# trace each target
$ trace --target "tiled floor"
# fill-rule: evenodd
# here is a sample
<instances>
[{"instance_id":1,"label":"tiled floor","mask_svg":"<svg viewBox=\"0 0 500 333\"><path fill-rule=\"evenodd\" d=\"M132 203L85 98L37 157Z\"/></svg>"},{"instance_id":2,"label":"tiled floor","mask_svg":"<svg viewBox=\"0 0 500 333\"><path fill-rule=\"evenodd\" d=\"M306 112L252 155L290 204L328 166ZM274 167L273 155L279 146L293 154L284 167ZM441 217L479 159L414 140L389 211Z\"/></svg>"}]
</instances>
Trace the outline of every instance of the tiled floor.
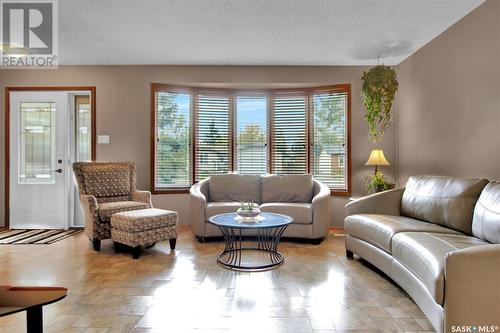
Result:
<instances>
[{"instance_id":1,"label":"tiled floor","mask_svg":"<svg viewBox=\"0 0 500 333\"><path fill-rule=\"evenodd\" d=\"M344 237L330 235L320 246L285 242L280 246L286 257L286 264L273 271L253 273L233 272L218 266L215 261L216 253L222 248L220 243L198 244L187 227L182 227L176 251L171 253L166 241L147 251L138 261L125 254L114 254L111 241L104 241L101 253L94 253L83 233L51 245L20 245L0 246L0 284L23 285L57 285L70 287L70 294L64 301L45 307L44 316L47 332L183 332L188 331L207 332L416 332L432 331L431 326L417 306L394 284L359 260L348 261L344 256ZM25 313L0 318L0 332L25 332Z\"/></svg>"}]
</instances>

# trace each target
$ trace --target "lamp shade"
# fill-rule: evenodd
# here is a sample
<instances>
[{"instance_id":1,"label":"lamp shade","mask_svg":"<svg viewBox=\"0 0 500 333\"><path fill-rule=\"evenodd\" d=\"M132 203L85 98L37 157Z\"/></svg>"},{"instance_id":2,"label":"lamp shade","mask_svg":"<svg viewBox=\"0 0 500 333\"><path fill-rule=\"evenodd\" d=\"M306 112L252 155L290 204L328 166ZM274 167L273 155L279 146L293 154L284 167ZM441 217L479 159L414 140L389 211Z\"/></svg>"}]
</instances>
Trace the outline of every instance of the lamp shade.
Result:
<instances>
[{"instance_id":1,"label":"lamp shade","mask_svg":"<svg viewBox=\"0 0 500 333\"><path fill-rule=\"evenodd\" d=\"M383 150L375 149L377 150L372 150L369 158L365 164L366 165L390 165L389 161L385 158Z\"/></svg>"}]
</instances>

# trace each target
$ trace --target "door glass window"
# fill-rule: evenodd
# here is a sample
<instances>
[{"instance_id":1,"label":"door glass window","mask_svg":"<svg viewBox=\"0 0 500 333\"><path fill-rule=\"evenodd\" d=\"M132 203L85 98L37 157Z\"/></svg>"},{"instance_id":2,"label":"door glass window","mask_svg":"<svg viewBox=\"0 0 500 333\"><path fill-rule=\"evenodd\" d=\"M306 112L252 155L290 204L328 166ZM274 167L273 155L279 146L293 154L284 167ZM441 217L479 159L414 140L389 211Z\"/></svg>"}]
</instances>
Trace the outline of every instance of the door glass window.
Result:
<instances>
[{"instance_id":1,"label":"door glass window","mask_svg":"<svg viewBox=\"0 0 500 333\"><path fill-rule=\"evenodd\" d=\"M76 110L76 149L77 153L76 160L79 161L91 161L91 113L90 96L76 96L75 100Z\"/></svg>"},{"instance_id":2,"label":"door glass window","mask_svg":"<svg viewBox=\"0 0 500 333\"><path fill-rule=\"evenodd\" d=\"M44 102L40 103L32 102L22 102L20 105L20 164L19 183L55 183L55 173L51 172L55 167L55 138L55 116L56 104L52 102Z\"/></svg>"}]
</instances>

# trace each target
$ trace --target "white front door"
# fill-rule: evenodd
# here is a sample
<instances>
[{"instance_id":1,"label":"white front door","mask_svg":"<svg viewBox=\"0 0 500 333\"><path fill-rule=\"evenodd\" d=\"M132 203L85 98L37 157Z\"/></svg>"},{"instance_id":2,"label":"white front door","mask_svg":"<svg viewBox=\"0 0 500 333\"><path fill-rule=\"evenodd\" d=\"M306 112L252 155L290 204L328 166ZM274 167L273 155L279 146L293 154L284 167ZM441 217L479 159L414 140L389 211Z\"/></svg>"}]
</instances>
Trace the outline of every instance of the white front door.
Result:
<instances>
[{"instance_id":1,"label":"white front door","mask_svg":"<svg viewBox=\"0 0 500 333\"><path fill-rule=\"evenodd\" d=\"M10 92L10 99L10 228L15 229L23 228L30 229L64 229L69 227L68 199L69 195L69 188L68 184L70 172L69 159L69 123L68 118L69 102L67 92Z\"/></svg>"}]
</instances>

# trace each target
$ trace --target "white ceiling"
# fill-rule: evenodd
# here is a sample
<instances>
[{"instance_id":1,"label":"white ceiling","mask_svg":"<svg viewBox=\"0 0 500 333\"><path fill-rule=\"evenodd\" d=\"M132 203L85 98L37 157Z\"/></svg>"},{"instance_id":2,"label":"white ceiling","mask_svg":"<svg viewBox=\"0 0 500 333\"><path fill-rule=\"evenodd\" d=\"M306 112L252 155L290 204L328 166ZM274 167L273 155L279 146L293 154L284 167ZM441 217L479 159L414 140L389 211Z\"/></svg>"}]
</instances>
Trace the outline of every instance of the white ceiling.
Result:
<instances>
[{"instance_id":1,"label":"white ceiling","mask_svg":"<svg viewBox=\"0 0 500 333\"><path fill-rule=\"evenodd\" d=\"M147 0L60 0L59 5L60 20L59 63L64 65L77 64L176 64L207 65L371 65L377 63L377 55L381 55L381 62L392 65L397 64L452 25L485 0Z\"/></svg>"}]
</instances>

